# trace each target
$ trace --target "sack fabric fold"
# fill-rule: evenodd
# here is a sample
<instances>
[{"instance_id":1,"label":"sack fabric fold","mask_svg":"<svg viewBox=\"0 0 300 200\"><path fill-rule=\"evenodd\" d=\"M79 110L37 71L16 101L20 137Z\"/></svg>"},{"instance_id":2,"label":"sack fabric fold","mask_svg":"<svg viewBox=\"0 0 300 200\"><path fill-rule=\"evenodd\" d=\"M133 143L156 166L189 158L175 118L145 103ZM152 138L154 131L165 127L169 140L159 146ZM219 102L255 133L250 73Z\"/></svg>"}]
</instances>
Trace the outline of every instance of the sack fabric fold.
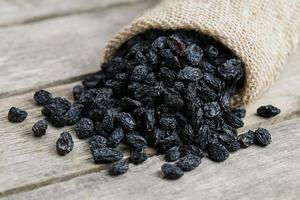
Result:
<instances>
[{"instance_id":1,"label":"sack fabric fold","mask_svg":"<svg viewBox=\"0 0 300 200\"><path fill-rule=\"evenodd\" d=\"M152 9L147 11L115 35L109 42L104 50L104 61L112 57L118 48L125 42L132 37L149 29L181 29L194 30L208 35L219 41L229 48L237 57L241 59L244 66L246 77L245 85L239 95L234 100L240 104L248 104L268 89L274 82L282 70L290 54L296 49L300 34L300 0L164 0Z\"/></svg>"}]
</instances>

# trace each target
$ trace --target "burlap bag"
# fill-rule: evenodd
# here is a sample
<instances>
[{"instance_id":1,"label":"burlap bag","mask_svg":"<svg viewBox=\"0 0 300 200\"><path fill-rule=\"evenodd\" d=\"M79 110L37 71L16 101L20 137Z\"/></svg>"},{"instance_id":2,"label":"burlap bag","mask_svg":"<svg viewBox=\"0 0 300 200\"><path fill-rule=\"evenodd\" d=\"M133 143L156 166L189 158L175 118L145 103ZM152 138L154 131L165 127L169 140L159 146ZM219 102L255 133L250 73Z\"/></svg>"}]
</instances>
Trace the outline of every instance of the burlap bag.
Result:
<instances>
[{"instance_id":1,"label":"burlap bag","mask_svg":"<svg viewBox=\"0 0 300 200\"><path fill-rule=\"evenodd\" d=\"M206 34L211 36L224 44L234 52L242 61L245 68L246 78L246 82L244 87L236 101L241 103L246 104L252 101L272 85L280 73L289 55L296 49L299 38L300 20L300 0L163 0L163 1L127 26L113 37L105 48L104 59L109 59L119 47L123 43L135 35L149 29L192 29Z\"/></svg>"}]
</instances>

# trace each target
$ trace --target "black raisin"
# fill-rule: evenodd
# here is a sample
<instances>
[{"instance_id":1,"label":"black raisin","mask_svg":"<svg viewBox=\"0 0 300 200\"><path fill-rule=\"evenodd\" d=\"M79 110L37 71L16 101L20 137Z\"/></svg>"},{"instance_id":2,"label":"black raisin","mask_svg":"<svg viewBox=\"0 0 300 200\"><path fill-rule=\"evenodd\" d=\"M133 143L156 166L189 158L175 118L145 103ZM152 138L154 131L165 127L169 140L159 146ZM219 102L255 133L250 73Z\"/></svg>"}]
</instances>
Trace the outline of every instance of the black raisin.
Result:
<instances>
[{"instance_id":1,"label":"black raisin","mask_svg":"<svg viewBox=\"0 0 300 200\"><path fill-rule=\"evenodd\" d=\"M63 156L67 154L73 150L74 144L71 134L67 132L62 132L60 136L56 143L56 149L58 154Z\"/></svg>"},{"instance_id":2,"label":"black raisin","mask_svg":"<svg viewBox=\"0 0 300 200\"><path fill-rule=\"evenodd\" d=\"M246 148L253 144L254 144L254 138L255 140L254 132L250 130L248 132L241 134L237 137L238 140L242 148Z\"/></svg>"},{"instance_id":3,"label":"black raisin","mask_svg":"<svg viewBox=\"0 0 300 200\"><path fill-rule=\"evenodd\" d=\"M189 67L185 67L185 68L179 71L177 75L178 79L184 81L196 81L200 79L201 79L202 75L202 73L200 69L198 68Z\"/></svg>"},{"instance_id":4,"label":"black raisin","mask_svg":"<svg viewBox=\"0 0 300 200\"><path fill-rule=\"evenodd\" d=\"M8 120L11 122L23 122L27 117L28 113L26 111L19 108L13 107L11 107L8 113Z\"/></svg>"},{"instance_id":5,"label":"black raisin","mask_svg":"<svg viewBox=\"0 0 300 200\"><path fill-rule=\"evenodd\" d=\"M134 147L135 148L145 148L143 147L147 146L147 142L145 138L138 133L136 132L129 132L128 134L127 132L126 139L126 143L130 146Z\"/></svg>"},{"instance_id":6,"label":"black raisin","mask_svg":"<svg viewBox=\"0 0 300 200\"><path fill-rule=\"evenodd\" d=\"M272 142L271 135L267 129L262 128L257 128L259 129L255 130L254 136L255 134L255 143L261 146L266 146L270 144Z\"/></svg>"},{"instance_id":7,"label":"black raisin","mask_svg":"<svg viewBox=\"0 0 300 200\"><path fill-rule=\"evenodd\" d=\"M134 129L135 129L136 123L134 119L130 114L125 112L122 112L117 115L116 114L116 119L125 130L130 131Z\"/></svg>"},{"instance_id":8,"label":"black raisin","mask_svg":"<svg viewBox=\"0 0 300 200\"><path fill-rule=\"evenodd\" d=\"M275 107L271 105L265 105L267 106L262 106L257 109L257 115L265 118L270 118L275 116L279 114L280 114L281 110L280 109Z\"/></svg>"},{"instance_id":9,"label":"black raisin","mask_svg":"<svg viewBox=\"0 0 300 200\"><path fill-rule=\"evenodd\" d=\"M108 139L108 142L111 147L116 147L124 140L125 136L123 128L118 128L114 130L111 134Z\"/></svg>"},{"instance_id":10,"label":"black raisin","mask_svg":"<svg viewBox=\"0 0 300 200\"><path fill-rule=\"evenodd\" d=\"M112 165L109 172L110 174L115 176L124 174L128 171L129 167L129 165L128 161L123 159L124 160L120 160L112 164Z\"/></svg>"},{"instance_id":11,"label":"black raisin","mask_svg":"<svg viewBox=\"0 0 300 200\"><path fill-rule=\"evenodd\" d=\"M198 45L194 44L187 46L187 48L185 50L185 55L186 59L190 64L195 66L199 64L201 61L203 55L203 51L202 50Z\"/></svg>"},{"instance_id":12,"label":"black raisin","mask_svg":"<svg viewBox=\"0 0 300 200\"><path fill-rule=\"evenodd\" d=\"M226 111L223 116L225 121L231 126L235 128L240 128L244 126L244 124L242 120L240 119L242 118L240 118L232 112L228 111Z\"/></svg>"},{"instance_id":13,"label":"black raisin","mask_svg":"<svg viewBox=\"0 0 300 200\"><path fill-rule=\"evenodd\" d=\"M175 161L179 159L181 155L180 147L175 147L177 146L173 147L166 152L165 156L165 160L169 162Z\"/></svg>"},{"instance_id":14,"label":"black raisin","mask_svg":"<svg viewBox=\"0 0 300 200\"><path fill-rule=\"evenodd\" d=\"M142 148L136 148L134 149L133 149L131 153L130 160L135 164L139 164L147 160L148 157L144 151L144 149Z\"/></svg>"},{"instance_id":15,"label":"black raisin","mask_svg":"<svg viewBox=\"0 0 300 200\"><path fill-rule=\"evenodd\" d=\"M230 135L224 134L220 134L218 137L220 143L224 145L229 152L234 152L240 149L240 144L236 138Z\"/></svg>"},{"instance_id":16,"label":"black raisin","mask_svg":"<svg viewBox=\"0 0 300 200\"><path fill-rule=\"evenodd\" d=\"M218 68L219 75L226 80L239 80L243 75L243 71L241 63L241 61L237 59L232 59L228 60L219 67Z\"/></svg>"},{"instance_id":17,"label":"black raisin","mask_svg":"<svg viewBox=\"0 0 300 200\"><path fill-rule=\"evenodd\" d=\"M67 125L73 125L75 124L80 120L81 116L81 111L83 110L84 106L80 104L75 104L71 106L69 110L65 113L64 118L65 121Z\"/></svg>"},{"instance_id":18,"label":"black raisin","mask_svg":"<svg viewBox=\"0 0 300 200\"><path fill-rule=\"evenodd\" d=\"M175 129L177 125L177 123L176 119L172 116L165 116L163 117L159 120L159 124L162 129L166 130Z\"/></svg>"},{"instance_id":19,"label":"black raisin","mask_svg":"<svg viewBox=\"0 0 300 200\"><path fill-rule=\"evenodd\" d=\"M44 119L42 120L40 120L35 123L32 128L33 134L36 137L40 137L44 135L45 135L46 131L48 127L48 124L46 120Z\"/></svg>"},{"instance_id":20,"label":"black raisin","mask_svg":"<svg viewBox=\"0 0 300 200\"><path fill-rule=\"evenodd\" d=\"M184 173L180 168L175 165L171 165L171 164L166 163L161 166L161 170L163 173L164 174L164 178L173 180L178 179L184 175Z\"/></svg>"},{"instance_id":21,"label":"black raisin","mask_svg":"<svg viewBox=\"0 0 300 200\"><path fill-rule=\"evenodd\" d=\"M133 70L131 77L131 81L144 81L146 78L148 73L147 68L147 67L143 65L138 65L140 66L136 66Z\"/></svg>"},{"instance_id":22,"label":"black raisin","mask_svg":"<svg viewBox=\"0 0 300 200\"><path fill-rule=\"evenodd\" d=\"M95 149L97 149L101 148L106 147L108 146L108 142L106 138L100 135L95 135L89 139L89 145L91 152L95 151Z\"/></svg>"},{"instance_id":23,"label":"black raisin","mask_svg":"<svg viewBox=\"0 0 300 200\"><path fill-rule=\"evenodd\" d=\"M218 102L208 102L210 103L206 103L204 106L204 110L203 108L204 114L205 116L210 118L215 117L220 114L221 110L220 105L219 106Z\"/></svg>"},{"instance_id":24,"label":"black raisin","mask_svg":"<svg viewBox=\"0 0 300 200\"><path fill-rule=\"evenodd\" d=\"M179 159L175 164L177 166L180 168L182 169L180 170L186 171L190 171L194 169L200 165L201 161L201 159L199 157L192 154L189 154Z\"/></svg>"},{"instance_id":25,"label":"black raisin","mask_svg":"<svg viewBox=\"0 0 300 200\"><path fill-rule=\"evenodd\" d=\"M36 92L35 91L34 98L35 102L40 105L44 106L53 102L53 95L49 92L45 90L40 90Z\"/></svg>"},{"instance_id":26,"label":"black raisin","mask_svg":"<svg viewBox=\"0 0 300 200\"><path fill-rule=\"evenodd\" d=\"M207 149L208 157L212 160L218 162L220 162L225 160L229 157L229 153L227 149L221 144L217 143L211 143L209 144L208 145Z\"/></svg>"},{"instance_id":27,"label":"black raisin","mask_svg":"<svg viewBox=\"0 0 300 200\"><path fill-rule=\"evenodd\" d=\"M87 118L82 118L76 125L75 127L75 131L78 137L78 138L83 139L87 138L91 136L92 136L94 128L93 121Z\"/></svg>"},{"instance_id":28,"label":"black raisin","mask_svg":"<svg viewBox=\"0 0 300 200\"><path fill-rule=\"evenodd\" d=\"M92 151L93 158L95 163L105 163L114 162L119 160L122 159L123 155L121 151L108 147L105 147L101 148L97 148Z\"/></svg>"}]
</instances>

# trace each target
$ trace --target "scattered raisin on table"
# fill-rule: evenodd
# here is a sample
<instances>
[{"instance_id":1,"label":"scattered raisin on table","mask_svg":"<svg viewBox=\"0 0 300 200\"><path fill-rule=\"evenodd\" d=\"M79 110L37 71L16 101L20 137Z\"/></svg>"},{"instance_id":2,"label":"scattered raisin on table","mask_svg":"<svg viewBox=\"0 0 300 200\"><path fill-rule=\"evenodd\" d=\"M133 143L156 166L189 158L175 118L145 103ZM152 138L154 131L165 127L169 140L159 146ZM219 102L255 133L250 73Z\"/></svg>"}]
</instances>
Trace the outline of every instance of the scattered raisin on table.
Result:
<instances>
[{"instance_id":1,"label":"scattered raisin on table","mask_svg":"<svg viewBox=\"0 0 300 200\"><path fill-rule=\"evenodd\" d=\"M123 159L121 160L120 160L112 164L112 165L109 172L110 174L116 176L124 174L128 171L129 167L129 162L127 160Z\"/></svg>"},{"instance_id":2,"label":"scattered raisin on table","mask_svg":"<svg viewBox=\"0 0 300 200\"><path fill-rule=\"evenodd\" d=\"M174 179L178 179L184 175L184 173L180 168L175 165L170 164L166 163L161 166L161 170L163 173L164 174L164 178L174 180Z\"/></svg>"},{"instance_id":3,"label":"scattered raisin on table","mask_svg":"<svg viewBox=\"0 0 300 200\"><path fill-rule=\"evenodd\" d=\"M63 156L67 154L73 150L74 144L71 134L67 132L62 132L56 143L56 149L58 154Z\"/></svg>"},{"instance_id":4,"label":"scattered raisin on table","mask_svg":"<svg viewBox=\"0 0 300 200\"><path fill-rule=\"evenodd\" d=\"M48 127L48 124L46 120L44 119L37 121L33 126L32 128L33 134L35 137L40 137L44 135L45 135L46 131Z\"/></svg>"},{"instance_id":5,"label":"scattered raisin on table","mask_svg":"<svg viewBox=\"0 0 300 200\"><path fill-rule=\"evenodd\" d=\"M8 120L11 122L17 122L19 123L24 121L27 117L28 113L26 111L19 108L13 107L11 107L8 113Z\"/></svg>"},{"instance_id":6,"label":"scattered raisin on table","mask_svg":"<svg viewBox=\"0 0 300 200\"><path fill-rule=\"evenodd\" d=\"M255 143L261 146L266 146L270 144L272 142L271 135L267 129L262 128L258 128L254 133L255 137Z\"/></svg>"},{"instance_id":7,"label":"scattered raisin on table","mask_svg":"<svg viewBox=\"0 0 300 200\"><path fill-rule=\"evenodd\" d=\"M253 144L254 144L255 135L253 131L249 130L248 132L241 134L237 137L238 140L242 148L246 148Z\"/></svg>"},{"instance_id":8,"label":"scattered raisin on table","mask_svg":"<svg viewBox=\"0 0 300 200\"><path fill-rule=\"evenodd\" d=\"M257 115L265 118L270 118L275 116L279 114L280 114L281 110L280 109L275 107L271 105L265 105L267 106L262 106L257 109Z\"/></svg>"}]
</instances>

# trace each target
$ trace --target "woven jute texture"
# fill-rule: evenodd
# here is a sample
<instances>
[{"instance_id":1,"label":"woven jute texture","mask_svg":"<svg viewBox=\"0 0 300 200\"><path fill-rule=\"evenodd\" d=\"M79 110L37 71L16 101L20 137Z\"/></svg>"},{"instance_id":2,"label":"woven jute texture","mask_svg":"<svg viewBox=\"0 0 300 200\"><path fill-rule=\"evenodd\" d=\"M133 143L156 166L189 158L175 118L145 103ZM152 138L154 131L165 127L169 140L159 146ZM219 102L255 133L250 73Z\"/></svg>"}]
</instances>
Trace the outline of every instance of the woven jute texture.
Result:
<instances>
[{"instance_id":1,"label":"woven jute texture","mask_svg":"<svg viewBox=\"0 0 300 200\"><path fill-rule=\"evenodd\" d=\"M148 11L138 18L115 35L109 42L104 51L104 60L111 58L122 43L126 42L130 38L137 34L145 31L149 29L180 29L195 30L208 35L221 42L230 49L235 55L241 59L245 67L246 81L243 89L235 101L243 104L247 104L252 101L268 89L274 82L280 73L290 54L296 49L300 34L300 0L164 0L154 8Z\"/></svg>"}]
</instances>

